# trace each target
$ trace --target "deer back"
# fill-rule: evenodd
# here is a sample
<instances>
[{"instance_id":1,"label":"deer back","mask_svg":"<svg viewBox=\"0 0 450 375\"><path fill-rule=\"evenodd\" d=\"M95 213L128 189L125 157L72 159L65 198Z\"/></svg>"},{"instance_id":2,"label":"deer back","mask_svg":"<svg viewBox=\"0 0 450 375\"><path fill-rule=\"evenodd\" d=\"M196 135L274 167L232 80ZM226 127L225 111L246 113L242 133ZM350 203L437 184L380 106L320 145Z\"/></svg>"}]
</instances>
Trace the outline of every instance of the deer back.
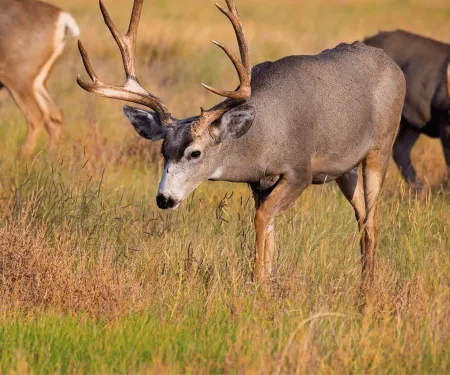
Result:
<instances>
[{"instance_id":1,"label":"deer back","mask_svg":"<svg viewBox=\"0 0 450 375\"><path fill-rule=\"evenodd\" d=\"M224 165L223 170L229 171L228 179L234 181L243 181L251 171L250 179L258 179L265 175L277 175L289 169L302 168L318 155L339 161L334 168L336 176L356 164L377 140L383 137L386 132L392 131L389 127L399 122L388 118L397 116L403 105L405 85L403 74L396 64L381 50L358 43L352 45L344 44L315 56L290 56L274 62L266 62L254 67L252 73L252 97L246 102L256 108L256 115L252 126L246 134L228 145L221 159Z\"/></svg>"}]
</instances>

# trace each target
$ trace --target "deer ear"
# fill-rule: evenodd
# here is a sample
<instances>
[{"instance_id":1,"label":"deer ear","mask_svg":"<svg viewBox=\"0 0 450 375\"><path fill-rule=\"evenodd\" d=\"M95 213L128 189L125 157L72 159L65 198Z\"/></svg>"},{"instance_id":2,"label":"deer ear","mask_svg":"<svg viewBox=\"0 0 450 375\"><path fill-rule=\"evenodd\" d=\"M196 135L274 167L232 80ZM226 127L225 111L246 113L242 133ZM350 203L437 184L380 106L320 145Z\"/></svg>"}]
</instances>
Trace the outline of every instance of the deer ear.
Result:
<instances>
[{"instance_id":1,"label":"deer ear","mask_svg":"<svg viewBox=\"0 0 450 375\"><path fill-rule=\"evenodd\" d=\"M242 104L224 114L221 119L219 124L217 125L217 129L220 135L220 141L239 138L245 134L250 128L254 120L256 112L256 108L254 106L246 104Z\"/></svg>"},{"instance_id":2,"label":"deer ear","mask_svg":"<svg viewBox=\"0 0 450 375\"><path fill-rule=\"evenodd\" d=\"M138 134L144 138L148 139L152 141L157 141L164 138L165 133L165 129L160 123L158 115L155 113L128 106L124 106L123 110L125 114L131 123Z\"/></svg>"}]
</instances>

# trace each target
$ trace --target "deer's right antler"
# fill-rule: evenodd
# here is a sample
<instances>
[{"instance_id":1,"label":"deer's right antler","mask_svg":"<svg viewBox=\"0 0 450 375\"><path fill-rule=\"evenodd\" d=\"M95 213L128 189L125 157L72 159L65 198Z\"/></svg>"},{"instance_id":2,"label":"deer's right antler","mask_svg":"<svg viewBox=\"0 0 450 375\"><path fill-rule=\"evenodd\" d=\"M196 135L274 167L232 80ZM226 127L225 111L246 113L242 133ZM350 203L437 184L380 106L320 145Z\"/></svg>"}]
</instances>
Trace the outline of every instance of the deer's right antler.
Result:
<instances>
[{"instance_id":1,"label":"deer's right antler","mask_svg":"<svg viewBox=\"0 0 450 375\"><path fill-rule=\"evenodd\" d=\"M229 110L249 99L251 94L251 68L250 55L248 45L239 16L237 9L232 0L226 0L228 11L216 3L217 8L229 19L234 28L239 47L241 58L241 62L232 51L220 43L215 41L212 42L220 47L227 55L232 62L239 76L240 84L236 91L232 91L218 90L202 83L205 88L216 94L228 98L207 111L202 109L199 120L192 124L192 131L195 136L200 136L209 126L213 122L219 118Z\"/></svg>"},{"instance_id":2,"label":"deer's right antler","mask_svg":"<svg viewBox=\"0 0 450 375\"><path fill-rule=\"evenodd\" d=\"M235 5L232 0L226 0L228 10L224 9L220 4L216 3L217 8L229 19L232 24L235 31L239 47L241 58L241 62L232 51L217 41L212 42L219 47L225 52L232 62L238 74L240 81L239 89L235 91L230 91L218 90L202 83L203 86L210 91L220 96L226 97L231 99L246 100L250 97L251 64L248 46L241 22Z\"/></svg>"},{"instance_id":3,"label":"deer's right antler","mask_svg":"<svg viewBox=\"0 0 450 375\"><path fill-rule=\"evenodd\" d=\"M128 30L124 36L120 35L116 27L112 21L102 1L100 0L100 7L104 20L116 42L120 50L126 75L126 81L124 85L120 86L114 86L106 83L100 80L95 73L90 63L89 58L80 40L78 46L87 72L93 83L84 82L80 75L76 80L80 86L85 90L105 97L127 101L146 106L155 111L158 115L162 125L169 126L172 122L172 118L167 108L159 98L147 92L139 82L136 76L136 68L135 64L137 31L143 3L143 0L135 0Z\"/></svg>"}]
</instances>

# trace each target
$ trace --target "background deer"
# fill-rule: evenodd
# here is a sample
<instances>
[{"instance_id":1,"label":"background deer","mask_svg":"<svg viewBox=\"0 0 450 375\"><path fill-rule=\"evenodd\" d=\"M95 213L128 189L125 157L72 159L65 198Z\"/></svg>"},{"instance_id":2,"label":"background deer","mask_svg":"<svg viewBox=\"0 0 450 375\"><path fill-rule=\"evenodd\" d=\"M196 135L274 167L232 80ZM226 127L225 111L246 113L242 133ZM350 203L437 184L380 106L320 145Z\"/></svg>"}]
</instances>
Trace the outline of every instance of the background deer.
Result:
<instances>
[{"instance_id":1,"label":"background deer","mask_svg":"<svg viewBox=\"0 0 450 375\"><path fill-rule=\"evenodd\" d=\"M257 209L255 220L256 240L254 275L255 280L265 280L271 275L274 246L274 220L276 215L294 204L304 189L310 185L336 181L343 193L354 207L361 234L361 247L364 281L370 280L373 273L378 234L378 198L391 154L393 142L399 126L405 93L405 79L399 67L381 50L359 43L343 44L314 56L290 56L274 62L266 62L251 68L248 46L233 0L226 0L228 8L217 7L231 21L237 36L241 61L226 47L214 41L233 62L240 80L237 91L223 91L204 86L209 90L227 99L208 110L201 109L201 115L180 120L173 117L162 101L145 90L136 79L135 56L136 36L143 0L135 0L128 32L121 37L102 3L100 5L105 21L121 51L127 79L123 86L115 86L102 82L93 71L86 52L79 41L79 49L92 83L85 82L78 76L78 82L86 91L147 106L152 112L125 106L125 113L139 134L152 141L163 139L164 172L159 187L157 203L161 209L174 209L202 182L209 179L249 183L254 195ZM363 168L363 180L358 175L357 168L360 163Z\"/></svg>"},{"instance_id":2,"label":"background deer","mask_svg":"<svg viewBox=\"0 0 450 375\"><path fill-rule=\"evenodd\" d=\"M0 88L6 87L28 121L28 132L23 148L24 154L30 154L34 149L41 130L45 126L50 138L51 148L56 145L60 136L63 119L63 114L50 97L46 88L46 83L56 61L63 51L67 31L70 31L76 39L79 35L79 28L72 16L51 5L35 0L0 0Z\"/></svg>"},{"instance_id":3,"label":"background deer","mask_svg":"<svg viewBox=\"0 0 450 375\"><path fill-rule=\"evenodd\" d=\"M407 83L407 90L406 97L399 134L394 145L394 159L406 181L419 190L423 187L421 182L417 177L410 156L411 151L420 134L424 134L434 138L440 138L443 146L448 172L448 179L447 184L450 188L450 119L449 115L450 107L450 45L401 30L390 32L382 32L365 40L366 44L383 49L400 67L405 75Z\"/></svg>"}]
</instances>

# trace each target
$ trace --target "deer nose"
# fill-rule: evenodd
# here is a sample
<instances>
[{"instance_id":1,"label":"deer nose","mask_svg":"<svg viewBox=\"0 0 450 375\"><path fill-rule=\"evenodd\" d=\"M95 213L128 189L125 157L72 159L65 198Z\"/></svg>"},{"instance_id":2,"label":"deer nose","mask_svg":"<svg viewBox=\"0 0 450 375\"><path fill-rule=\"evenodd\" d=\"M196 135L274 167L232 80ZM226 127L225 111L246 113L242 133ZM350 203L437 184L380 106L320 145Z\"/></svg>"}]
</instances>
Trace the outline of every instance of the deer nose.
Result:
<instances>
[{"instance_id":1,"label":"deer nose","mask_svg":"<svg viewBox=\"0 0 450 375\"><path fill-rule=\"evenodd\" d=\"M171 208L175 206L175 202L172 198L164 196L165 195L159 194L158 194L156 199L157 205L160 209L166 209Z\"/></svg>"}]
</instances>

